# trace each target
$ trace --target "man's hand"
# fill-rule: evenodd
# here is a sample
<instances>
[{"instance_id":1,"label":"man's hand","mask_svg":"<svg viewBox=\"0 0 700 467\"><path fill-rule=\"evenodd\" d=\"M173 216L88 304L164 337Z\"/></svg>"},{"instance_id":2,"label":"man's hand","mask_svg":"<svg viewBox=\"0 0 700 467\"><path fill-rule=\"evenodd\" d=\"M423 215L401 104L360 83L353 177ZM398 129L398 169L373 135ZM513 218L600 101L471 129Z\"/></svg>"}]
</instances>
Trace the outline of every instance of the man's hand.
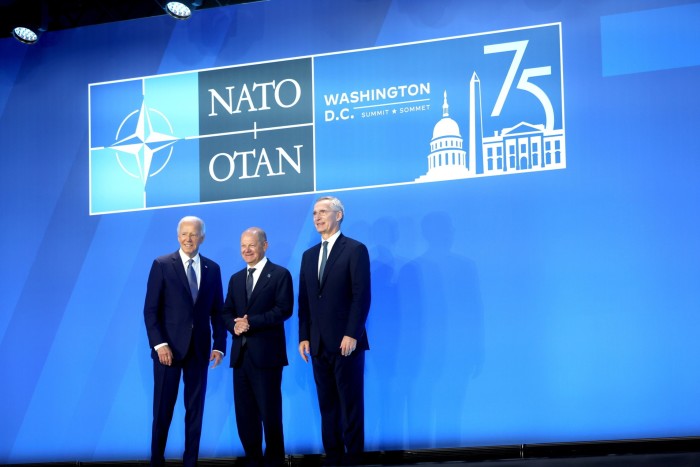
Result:
<instances>
[{"instance_id":1,"label":"man's hand","mask_svg":"<svg viewBox=\"0 0 700 467\"><path fill-rule=\"evenodd\" d=\"M340 348L342 356L349 356L356 348L357 340L349 336L344 336L341 342Z\"/></svg>"},{"instance_id":2,"label":"man's hand","mask_svg":"<svg viewBox=\"0 0 700 467\"><path fill-rule=\"evenodd\" d=\"M157 349L157 352L160 363L167 366L171 366L173 362L173 353L168 345L165 345Z\"/></svg>"},{"instance_id":3,"label":"man's hand","mask_svg":"<svg viewBox=\"0 0 700 467\"><path fill-rule=\"evenodd\" d=\"M210 357L209 362L213 361L214 362L210 369L216 368L222 360L223 358L222 353L216 350L213 350Z\"/></svg>"},{"instance_id":4,"label":"man's hand","mask_svg":"<svg viewBox=\"0 0 700 467\"><path fill-rule=\"evenodd\" d=\"M234 332L237 336L243 334L241 333L247 332L250 328L248 320L247 313L244 317L240 318L235 318L234 321L235 325L234 326Z\"/></svg>"},{"instance_id":5,"label":"man's hand","mask_svg":"<svg viewBox=\"0 0 700 467\"><path fill-rule=\"evenodd\" d=\"M299 343L299 352L303 360L308 363L310 355L310 344L308 340L304 340Z\"/></svg>"}]
</instances>

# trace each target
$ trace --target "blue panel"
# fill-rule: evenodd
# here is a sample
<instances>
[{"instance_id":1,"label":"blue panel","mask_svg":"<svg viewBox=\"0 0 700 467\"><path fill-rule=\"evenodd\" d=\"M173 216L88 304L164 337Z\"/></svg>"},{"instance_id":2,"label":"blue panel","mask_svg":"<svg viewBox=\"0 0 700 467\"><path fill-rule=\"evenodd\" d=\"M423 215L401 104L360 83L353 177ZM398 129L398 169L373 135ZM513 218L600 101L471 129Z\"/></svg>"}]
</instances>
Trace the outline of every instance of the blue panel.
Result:
<instances>
[{"instance_id":1,"label":"blue panel","mask_svg":"<svg viewBox=\"0 0 700 467\"><path fill-rule=\"evenodd\" d=\"M700 3L606 16L601 18L601 33L603 68L603 76L610 76L700 65Z\"/></svg>"}]
</instances>

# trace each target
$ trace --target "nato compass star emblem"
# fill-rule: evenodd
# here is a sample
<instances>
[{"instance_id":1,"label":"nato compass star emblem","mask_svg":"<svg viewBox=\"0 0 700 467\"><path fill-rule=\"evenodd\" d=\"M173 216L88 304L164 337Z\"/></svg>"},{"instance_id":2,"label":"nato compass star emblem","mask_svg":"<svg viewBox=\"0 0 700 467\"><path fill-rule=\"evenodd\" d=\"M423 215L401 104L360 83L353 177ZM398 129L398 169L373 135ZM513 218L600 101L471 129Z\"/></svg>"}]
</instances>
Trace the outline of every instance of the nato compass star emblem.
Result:
<instances>
[{"instance_id":1,"label":"nato compass star emblem","mask_svg":"<svg viewBox=\"0 0 700 467\"><path fill-rule=\"evenodd\" d=\"M144 99L139 110L135 110L127 115L118 127L115 138L115 143L109 147L116 151L117 160L122 170L130 176L138 179L142 182L144 189L144 207L146 207L146 185L149 178L158 174L166 167L173 153L173 146L180 138L175 137L172 126L166 116L156 109L147 107Z\"/></svg>"}]
</instances>

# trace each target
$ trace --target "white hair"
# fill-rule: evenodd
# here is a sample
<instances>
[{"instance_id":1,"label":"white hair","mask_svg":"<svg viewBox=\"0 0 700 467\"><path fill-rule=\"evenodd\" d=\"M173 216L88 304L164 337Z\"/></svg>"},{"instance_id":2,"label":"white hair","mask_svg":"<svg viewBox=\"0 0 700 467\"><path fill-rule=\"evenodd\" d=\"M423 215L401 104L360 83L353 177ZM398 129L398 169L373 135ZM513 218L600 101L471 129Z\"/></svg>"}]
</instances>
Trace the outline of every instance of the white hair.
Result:
<instances>
[{"instance_id":1,"label":"white hair","mask_svg":"<svg viewBox=\"0 0 700 467\"><path fill-rule=\"evenodd\" d=\"M205 234L205 224L203 220L195 216L184 216L179 222L177 228L177 232L179 236L181 225L184 223L192 223L199 224L200 228L200 233L203 237Z\"/></svg>"},{"instance_id":2,"label":"white hair","mask_svg":"<svg viewBox=\"0 0 700 467\"><path fill-rule=\"evenodd\" d=\"M328 201L331 207L334 211L338 211L342 213L342 216L339 222L341 224L344 219L345 215L344 214L344 207L341 201L337 197L331 196L325 196L318 199L315 203L316 204L323 201Z\"/></svg>"}]
</instances>

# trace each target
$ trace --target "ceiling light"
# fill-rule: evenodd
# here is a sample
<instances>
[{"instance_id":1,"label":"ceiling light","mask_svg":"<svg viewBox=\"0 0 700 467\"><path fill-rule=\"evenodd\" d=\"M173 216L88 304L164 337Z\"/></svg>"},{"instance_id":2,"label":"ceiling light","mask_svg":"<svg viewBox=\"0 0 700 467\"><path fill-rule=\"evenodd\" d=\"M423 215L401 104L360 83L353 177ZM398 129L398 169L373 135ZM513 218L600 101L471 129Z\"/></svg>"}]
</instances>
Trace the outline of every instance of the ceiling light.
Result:
<instances>
[{"instance_id":1,"label":"ceiling light","mask_svg":"<svg viewBox=\"0 0 700 467\"><path fill-rule=\"evenodd\" d=\"M15 27L12 32L13 36L19 41L25 44L34 44L38 41L41 30L37 28L37 32L29 28L25 27Z\"/></svg>"},{"instance_id":2,"label":"ceiling light","mask_svg":"<svg viewBox=\"0 0 700 467\"><path fill-rule=\"evenodd\" d=\"M177 19L183 20L189 18L192 13L190 8L185 4L181 2L171 1L166 4L166 10L168 14Z\"/></svg>"}]
</instances>

